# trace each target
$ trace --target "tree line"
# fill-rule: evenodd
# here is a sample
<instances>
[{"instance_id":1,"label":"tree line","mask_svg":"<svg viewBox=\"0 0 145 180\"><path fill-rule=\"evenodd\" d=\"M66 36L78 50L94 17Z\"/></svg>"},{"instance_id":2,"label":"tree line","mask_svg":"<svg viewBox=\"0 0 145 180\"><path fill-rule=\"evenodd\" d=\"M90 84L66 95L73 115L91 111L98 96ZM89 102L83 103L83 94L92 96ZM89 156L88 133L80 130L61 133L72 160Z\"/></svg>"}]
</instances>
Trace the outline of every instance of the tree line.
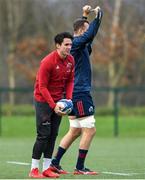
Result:
<instances>
[{"instance_id":1,"label":"tree line","mask_svg":"<svg viewBox=\"0 0 145 180\"><path fill-rule=\"evenodd\" d=\"M0 86L3 86L13 88L21 86L33 86L38 66L41 59L54 48L53 38L56 33L63 31L68 31L73 32L72 25L74 20L82 15L82 8L86 3L94 7L98 5L102 8L104 13L102 23L98 34L93 46L92 62L93 72L93 86L96 87L105 86L116 87L120 86L141 85L145 83L145 17L145 0L100 0L96 1L86 0L31 0L0 0L0 69L1 73L0 80ZM108 105L112 104L114 98L111 92L108 99ZM9 99L13 104L15 100L14 94L10 93ZM93 14L88 19L90 20L93 18Z\"/></svg>"}]
</instances>

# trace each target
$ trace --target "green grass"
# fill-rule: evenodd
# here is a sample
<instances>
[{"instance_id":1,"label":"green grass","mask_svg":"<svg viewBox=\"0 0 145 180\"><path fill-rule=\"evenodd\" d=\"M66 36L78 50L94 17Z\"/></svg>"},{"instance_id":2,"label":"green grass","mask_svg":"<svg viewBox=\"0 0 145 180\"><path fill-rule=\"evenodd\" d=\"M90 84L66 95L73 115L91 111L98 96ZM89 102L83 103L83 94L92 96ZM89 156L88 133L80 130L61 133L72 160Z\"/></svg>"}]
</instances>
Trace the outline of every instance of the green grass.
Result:
<instances>
[{"instance_id":1,"label":"green grass","mask_svg":"<svg viewBox=\"0 0 145 180\"><path fill-rule=\"evenodd\" d=\"M145 150L144 152L145 147L144 138L95 138L92 143L90 150L88 154L86 162L87 166L97 171L101 174L97 176L74 176L73 174L65 175L61 175L61 178L66 179L91 179L140 179L145 179L145 165L144 161L145 157ZM35 138L0 138L0 179L24 179L28 178L28 174L30 169L30 165L25 166L25 165L10 164L6 161L13 161L29 163L31 162L31 156L32 146ZM72 173L75 166L78 148L78 141L76 141L71 147L65 155L61 162L64 169L68 170ZM57 146L60 139L58 137ZM116 173L120 173L120 175L114 174ZM109 175L109 172L114 173ZM123 174L126 173L126 175Z\"/></svg>"},{"instance_id":2,"label":"green grass","mask_svg":"<svg viewBox=\"0 0 145 180\"><path fill-rule=\"evenodd\" d=\"M119 136L122 137L145 137L145 117L143 116L120 116L118 122L118 126ZM96 136L103 137L110 137L114 136L114 117L110 116L98 116L100 117L96 117L96 124L97 132Z\"/></svg>"},{"instance_id":3,"label":"green grass","mask_svg":"<svg viewBox=\"0 0 145 180\"><path fill-rule=\"evenodd\" d=\"M115 138L113 133L114 123L114 118L111 116L96 116L96 125L97 131L96 136L93 141L86 160L86 165L90 168L98 171L101 174L97 176L75 176L72 174L66 175L62 175L61 178L66 179L105 179L145 179L145 120L144 116L119 116L119 137ZM10 164L6 161L13 161L29 163L31 162L31 158L32 148L35 138L35 116L2 116L2 135L0 138L0 179L24 179L28 178L28 173L30 169L30 165L22 165ZM71 172L72 172L75 166L79 143L79 138L67 152L62 160L62 164L63 168ZM57 147L61 138L67 130L69 125L67 117L62 120L62 121L58 138L56 143L56 147ZM114 173L121 173L117 174Z\"/></svg>"},{"instance_id":4,"label":"green grass","mask_svg":"<svg viewBox=\"0 0 145 180\"><path fill-rule=\"evenodd\" d=\"M16 136L25 137L34 137L35 133L35 117L33 116L3 116L2 119L2 136L5 137L18 137ZM145 120L144 116L120 116L119 119L119 137L145 137ZM97 131L96 136L99 137L113 137L114 135L114 120L113 116L96 116L96 127ZM69 124L68 120L67 118L63 118L61 124L59 135L59 136L63 136L66 131L67 131Z\"/></svg>"}]
</instances>

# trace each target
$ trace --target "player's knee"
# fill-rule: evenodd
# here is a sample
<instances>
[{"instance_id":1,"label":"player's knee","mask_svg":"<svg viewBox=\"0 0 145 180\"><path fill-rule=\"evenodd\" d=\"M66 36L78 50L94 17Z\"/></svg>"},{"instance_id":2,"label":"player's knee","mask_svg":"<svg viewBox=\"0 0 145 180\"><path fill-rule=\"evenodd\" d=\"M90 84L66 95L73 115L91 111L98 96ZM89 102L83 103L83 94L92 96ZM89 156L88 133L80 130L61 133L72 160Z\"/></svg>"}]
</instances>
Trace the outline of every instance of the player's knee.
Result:
<instances>
[{"instance_id":1,"label":"player's knee","mask_svg":"<svg viewBox=\"0 0 145 180\"><path fill-rule=\"evenodd\" d=\"M75 139L81 135L81 129L79 128L71 128L70 131L69 131L73 139Z\"/></svg>"},{"instance_id":2,"label":"player's knee","mask_svg":"<svg viewBox=\"0 0 145 180\"><path fill-rule=\"evenodd\" d=\"M84 128L83 131L83 135L84 133L87 137L91 137L91 138L95 135L96 131L96 129L94 128Z\"/></svg>"},{"instance_id":3,"label":"player's knee","mask_svg":"<svg viewBox=\"0 0 145 180\"><path fill-rule=\"evenodd\" d=\"M41 141L45 140L48 140L51 134L51 125L49 121L44 121L40 126L37 131L37 139L39 140L43 140Z\"/></svg>"},{"instance_id":4,"label":"player's knee","mask_svg":"<svg viewBox=\"0 0 145 180\"><path fill-rule=\"evenodd\" d=\"M51 133L50 128L46 128L48 129L44 129L42 133L42 131L40 132L41 131L36 132L39 133L37 135L37 139L40 141L48 141L48 140L50 137Z\"/></svg>"},{"instance_id":5,"label":"player's knee","mask_svg":"<svg viewBox=\"0 0 145 180\"><path fill-rule=\"evenodd\" d=\"M91 135L92 137L95 136L96 132L96 128L91 128Z\"/></svg>"},{"instance_id":6,"label":"player's knee","mask_svg":"<svg viewBox=\"0 0 145 180\"><path fill-rule=\"evenodd\" d=\"M41 135L40 134L37 136L37 140L40 141L48 141L49 137L49 135L47 134L43 135L45 134Z\"/></svg>"},{"instance_id":7,"label":"player's knee","mask_svg":"<svg viewBox=\"0 0 145 180\"><path fill-rule=\"evenodd\" d=\"M56 134L53 134L49 135L51 134L40 135L42 136L38 135L37 137L37 141L42 142L48 142L48 140L55 141L58 135L57 132Z\"/></svg>"}]
</instances>

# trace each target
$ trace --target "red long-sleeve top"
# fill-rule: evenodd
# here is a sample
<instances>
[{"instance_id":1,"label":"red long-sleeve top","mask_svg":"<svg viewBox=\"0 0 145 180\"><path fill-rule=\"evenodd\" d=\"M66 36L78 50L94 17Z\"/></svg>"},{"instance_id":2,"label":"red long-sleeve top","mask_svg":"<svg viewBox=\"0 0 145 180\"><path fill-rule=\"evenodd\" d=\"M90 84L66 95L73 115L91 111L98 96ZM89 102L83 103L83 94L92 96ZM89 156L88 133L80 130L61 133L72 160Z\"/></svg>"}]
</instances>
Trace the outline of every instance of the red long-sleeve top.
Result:
<instances>
[{"instance_id":1,"label":"red long-sleeve top","mask_svg":"<svg viewBox=\"0 0 145 180\"><path fill-rule=\"evenodd\" d=\"M57 51L56 50L54 51L48 55L41 61L39 69L37 73L36 80L34 88L34 97L37 101L42 102L47 102L51 108L54 108L56 104L55 105L56 102L64 97L64 93L66 93L65 98L68 99L72 99L72 95L74 83L74 58L70 55L67 56L66 59L62 59L59 55Z\"/></svg>"}]
</instances>

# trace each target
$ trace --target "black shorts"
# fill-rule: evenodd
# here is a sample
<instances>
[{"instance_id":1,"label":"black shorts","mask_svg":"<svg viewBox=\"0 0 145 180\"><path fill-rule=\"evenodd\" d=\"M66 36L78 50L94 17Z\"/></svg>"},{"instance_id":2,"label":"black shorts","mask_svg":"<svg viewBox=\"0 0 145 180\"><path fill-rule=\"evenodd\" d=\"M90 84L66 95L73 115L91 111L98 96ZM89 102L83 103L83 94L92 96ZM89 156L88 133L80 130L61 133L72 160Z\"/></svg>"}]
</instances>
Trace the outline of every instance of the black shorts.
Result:
<instances>
[{"instance_id":1,"label":"black shorts","mask_svg":"<svg viewBox=\"0 0 145 180\"><path fill-rule=\"evenodd\" d=\"M78 118L88 116L93 115L95 111L95 107L93 103L92 96L91 98L90 92L83 92L79 93L74 93L73 96L73 100L72 98L73 104L73 109L71 113L68 115L72 116L76 116Z\"/></svg>"}]
</instances>

